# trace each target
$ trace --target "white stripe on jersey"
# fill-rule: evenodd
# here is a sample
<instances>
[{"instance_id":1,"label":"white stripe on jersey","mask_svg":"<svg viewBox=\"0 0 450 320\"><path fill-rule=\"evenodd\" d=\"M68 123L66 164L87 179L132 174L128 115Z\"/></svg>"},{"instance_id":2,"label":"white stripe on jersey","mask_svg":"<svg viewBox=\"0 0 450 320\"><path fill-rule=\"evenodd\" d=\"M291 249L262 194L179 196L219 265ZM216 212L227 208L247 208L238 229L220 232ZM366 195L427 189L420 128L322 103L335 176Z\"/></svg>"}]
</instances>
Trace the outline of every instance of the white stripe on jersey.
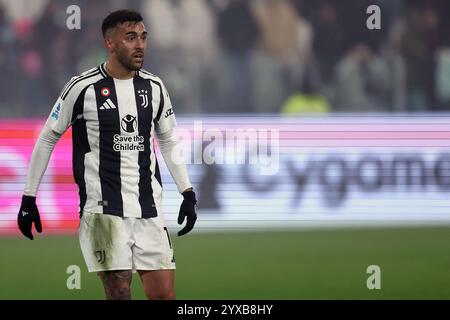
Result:
<instances>
[{"instance_id":1,"label":"white stripe on jersey","mask_svg":"<svg viewBox=\"0 0 450 320\"><path fill-rule=\"evenodd\" d=\"M139 150L129 150L126 152L120 152L120 156L121 164L120 168L121 182L121 191L123 202L123 217L142 217L142 212L139 200L139 181L140 177L139 170ZM138 114L136 104L135 93L133 79L123 80L114 79L120 120L120 131L122 136L129 137L133 137L138 136ZM128 115L135 117L135 127L132 122L131 126L134 130L130 132L125 131L127 128L124 118Z\"/></svg>"},{"instance_id":2,"label":"white stripe on jersey","mask_svg":"<svg viewBox=\"0 0 450 320\"><path fill-rule=\"evenodd\" d=\"M84 117L89 120L86 123L87 134L89 146L91 151L85 155L85 173L84 173L87 197L85 208L88 211L96 213L103 213L103 206L98 204L99 201L103 199L99 172L100 147L99 149L100 137L98 115L94 86L92 85L86 90L84 104Z\"/></svg>"}]
</instances>

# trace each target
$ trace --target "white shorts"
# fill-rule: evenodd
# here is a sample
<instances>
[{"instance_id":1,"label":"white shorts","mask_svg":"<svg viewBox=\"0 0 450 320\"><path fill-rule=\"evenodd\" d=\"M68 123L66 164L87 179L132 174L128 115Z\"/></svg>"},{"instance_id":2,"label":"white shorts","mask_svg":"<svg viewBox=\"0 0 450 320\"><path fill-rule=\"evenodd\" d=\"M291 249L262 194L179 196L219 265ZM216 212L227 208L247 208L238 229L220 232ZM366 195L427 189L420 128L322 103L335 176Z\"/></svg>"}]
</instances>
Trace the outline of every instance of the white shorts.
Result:
<instances>
[{"instance_id":1,"label":"white shorts","mask_svg":"<svg viewBox=\"0 0 450 320\"><path fill-rule=\"evenodd\" d=\"M90 272L117 270L156 270L175 269L175 262L171 239L168 231L162 218L158 216L153 218L124 218L111 215L97 214L84 212L80 220L79 233L79 239L82 252L89 271Z\"/></svg>"}]
</instances>

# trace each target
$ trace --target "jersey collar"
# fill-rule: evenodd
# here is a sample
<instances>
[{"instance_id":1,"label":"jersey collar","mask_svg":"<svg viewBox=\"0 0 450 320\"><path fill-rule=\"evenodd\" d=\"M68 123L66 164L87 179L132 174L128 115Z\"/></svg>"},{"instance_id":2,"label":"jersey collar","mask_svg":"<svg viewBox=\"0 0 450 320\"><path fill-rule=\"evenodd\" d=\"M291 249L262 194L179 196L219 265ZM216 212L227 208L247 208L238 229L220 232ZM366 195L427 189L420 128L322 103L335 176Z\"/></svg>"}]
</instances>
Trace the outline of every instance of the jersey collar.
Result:
<instances>
[{"instance_id":1,"label":"jersey collar","mask_svg":"<svg viewBox=\"0 0 450 320\"><path fill-rule=\"evenodd\" d=\"M105 65L106 67L106 61L99 66L99 70L103 77L108 78L106 77L110 77L108 73L106 71ZM135 76L139 76L139 70L136 70L135 72Z\"/></svg>"}]
</instances>

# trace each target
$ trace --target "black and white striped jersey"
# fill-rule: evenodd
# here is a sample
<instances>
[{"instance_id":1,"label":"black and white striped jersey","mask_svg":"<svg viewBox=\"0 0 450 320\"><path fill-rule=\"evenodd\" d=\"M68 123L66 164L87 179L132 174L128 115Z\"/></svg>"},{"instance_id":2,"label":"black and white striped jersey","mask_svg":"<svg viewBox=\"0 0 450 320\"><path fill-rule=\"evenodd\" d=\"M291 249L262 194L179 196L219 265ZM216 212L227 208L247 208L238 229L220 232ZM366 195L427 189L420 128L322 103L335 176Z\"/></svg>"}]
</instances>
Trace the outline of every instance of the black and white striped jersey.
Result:
<instances>
[{"instance_id":1,"label":"black and white striped jersey","mask_svg":"<svg viewBox=\"0 0 450 320\"><path fill-rule=\"evenodd\" d=\"M154 150L154 134L167 132L177 124L168 92L160 78L142 69L138 71L132 79L121 80L110 77L106 72L103 64L71 79L63 89L52 110L46 123L53 131L62 134L72 125L73 159L73 174L79 190L80 204L80 213L87 212L108 214L125 217L140 217L145 218L158 216L161 207L162 189L160 173Z\"/></svg>"}]
</instances>

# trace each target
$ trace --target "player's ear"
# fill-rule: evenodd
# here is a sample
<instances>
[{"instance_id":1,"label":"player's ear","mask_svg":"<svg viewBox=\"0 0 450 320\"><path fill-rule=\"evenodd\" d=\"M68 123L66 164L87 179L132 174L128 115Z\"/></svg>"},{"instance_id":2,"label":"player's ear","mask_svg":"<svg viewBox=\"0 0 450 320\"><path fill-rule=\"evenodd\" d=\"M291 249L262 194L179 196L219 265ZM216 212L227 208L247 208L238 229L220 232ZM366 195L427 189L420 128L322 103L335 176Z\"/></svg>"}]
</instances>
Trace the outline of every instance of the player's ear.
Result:
<instances>
[{"instance_id":1,"label":"player's ear","mask_svg":"<svg viewBox=\"0 0 450 320\"><path fill-rule=\"evenodd\" d=\"M114 51L114 49L113 34L111 30L108 30L105 35L104 42L104 44L107 50L110 52Z\"/></svg>"},{"instance_id":2,"label":"player's ear","mask_svg":"<svg viewBox=\"0 0 450 320\"><path fill-rule=\"evenodd\" d=\"M104 40L104 44L105 48L109 51L111 51L112 47L112 42L110 38L109 37L105 37Z\"/></svg>"}]
</instances>

